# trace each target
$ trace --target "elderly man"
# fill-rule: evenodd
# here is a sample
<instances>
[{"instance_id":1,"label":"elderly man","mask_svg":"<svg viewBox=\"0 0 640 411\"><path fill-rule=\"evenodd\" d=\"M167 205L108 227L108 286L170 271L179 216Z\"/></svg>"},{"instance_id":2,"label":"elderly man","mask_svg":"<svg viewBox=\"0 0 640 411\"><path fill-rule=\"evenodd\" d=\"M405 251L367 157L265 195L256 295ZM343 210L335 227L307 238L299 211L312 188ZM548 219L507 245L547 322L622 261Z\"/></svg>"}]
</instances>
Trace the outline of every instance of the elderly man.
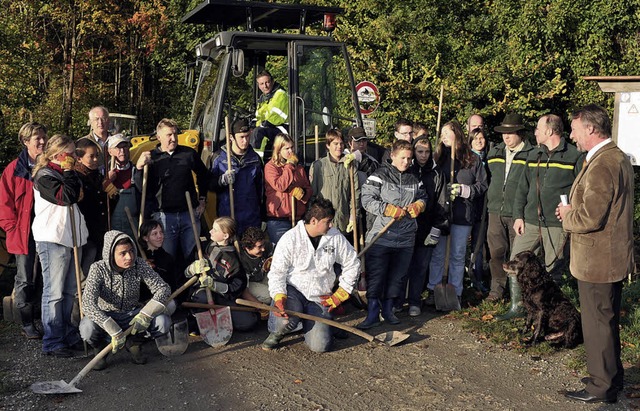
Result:
<instances>
[{"instance_id":1,"label":"elderly man","mask_svg":"<svg viewBox=\"0 0 640 411\"><path fill-rule=\"evenodd\" d=\"M261 344L264 351L276 348L286 333L295 329L301 320L296 317L288 317L284 310L288 309L330 319L332 318L331 311L348 299L357 281L360 264L354 249L340 232L331 226L335 211L330 201L325 199L317 199L309 205L304 220L283 235L276 246L270 271L268 275L269 291L275 306L281 311L276 318L275 331ZM325 324L303 319L303 328L305 335L305 342L313 352L325 352L330 349L333 337L331 327ZM332 293L336 278L334 264L339 264L342 268L337 290Z\"/></svg>"},{"instance_id":2,"label":"elderly man","mask_svg":"<svg viewBox=\"0 0 640 411\"><path fill-rule=\"evenodd\" d=\"M549 114L541 117L537 124L535 135L538 146L529 152L525 169L520 179L515 195L513 206L514 229L516 236L512 245L511 260L519 251L543 249L547 272L551 273L558 280L565 262L566 250L566 234L562 228L562 224L555 218L554 212L561 195L568 195L572 184L582 167L584 156L572 145L567 142L563 136L563 125L560 116ZM521 301L514 301L512 296L512 304L519 304Z\"/></svg>"},{"instance_id":3,"label":"elderly man","mask_svg":"<svg viewBox=\"0 0 640 411\"><path fill-rule=\"evenodd\" d=\"M493 147L488 153L487 161L491 177L491 181L487 193L488 223L487 236L490 253L491 289L488 299L494 301L502 298L506 284L507 276L502 265L508 260L512 243L515 236L513 228L513 199L529 153L533 148L528 141L523 140L525 128L521 114L509 113L505 117L501 125L495 127L495 131L502 134L503 142ZM510 281L510 293L515 294L521 292L516 281ZM510 318L520 313L520 311L511 310L505 318Z\"/></svg>"},{"instance_id":4,"label":"elderly man","mask_svg":"<svg viewBox=\"0 0 640 411\"><path fill-rule=\"evenodd\" d=\"M571 125L571 137L577 144L579 150L587 152L586 163L574 182L569 195L569 205L559 205L556 214L561 220L563 228L571 235L571 273L578 281L584 343L587 357L587 370L589 374L584 390L566 392L565 396L574 400L590 403L597 402L616 402L618 393L622 390L624 369L620 357L621 348L620 344L619 325L623 279L634 270L633 253L634 173L628 157L611 140L611 124L607 112L599 106L589 105L573 113Z\"/></svg>"},{"instance_id":5,"label":"elderly man","mask_svg":"<svg viewBox=\"0 0 640 411\"><path fill-rule=\"evenodd\" d=\"M467 120L466 127L466 131L468 135L472 130L479 129L484 129L484 121L483 117L478 114L472 114Z\"/></svg>"},{"instance_id":6,"label":"elderly man","mask_svg":"<svg viewBox=\"0 0 640 411\"><path fill-rule=\"evenodd\" d=\"M108 162L109 157L106 146L109 135L109 129L110 123L109 112L104 106L96 106L91 109L88 114L89 118L87 124L91 127L89 134L81 138L87 138L92 140L98 144L101 150L98 157L99 161L98 166L101 173L105 176L105 166Z\"/></svg>"},{"instance_id":7,"label":"elderly man","mask_svg":"<svg viewBox=\"0 0 640 411\"><path fill-rule=\"evenodd\" d=\"M195 242L185 192L189 192L193 204L198 204L195 212L198 217L204 211L209 178L209 172L196 151L189 147L178 145L178 130L177 123L170 119L161 119L156 128L156 134L160 143L154 150L141 153L136 165L137 170L142 170L148 164L148 186L146 195L147 209L142 211L147 215L151 214L155 219L163 224L165 235L163 248L175 258L179 246L185 261L189 260L195 247ZM134 172L134 179L136 187L142 187L143 172ZM192 172L197 176L195 184Z\"/></svg>"},{"instance_id":8,"label":"elderly man","mask_svg":"<svg viewBox=\"0 0 640 411\"><path fill-rule=\"evenodd\" d=\"M257 102L256 117L257 122L251 140L251 144L261 156L264 154L264 160L267 162L271 155L273 141L276 135L280 132L287 133L287 129L282 126L287 123L289 114L288 99L287 93L279 83L275 82L270 72L264 70L257 75L256 79L258 87L263 94L259 98Z\"/></svg>"}]
</instances>

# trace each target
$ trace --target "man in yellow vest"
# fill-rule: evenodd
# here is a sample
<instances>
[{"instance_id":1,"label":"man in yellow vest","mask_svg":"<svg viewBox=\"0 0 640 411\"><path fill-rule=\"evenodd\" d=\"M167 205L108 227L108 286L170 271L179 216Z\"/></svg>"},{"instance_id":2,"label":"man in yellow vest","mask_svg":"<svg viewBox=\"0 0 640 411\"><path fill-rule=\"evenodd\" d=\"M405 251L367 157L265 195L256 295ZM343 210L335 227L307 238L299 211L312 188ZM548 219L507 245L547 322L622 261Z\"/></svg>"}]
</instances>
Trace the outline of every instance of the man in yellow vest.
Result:
<instances>
[{"instance_id":1,"label":"man in yellow vest","mask_svg":"<svg viewBox=\"0 0 640 411\"><path fill-rule=\"evenodd\" d=\"M265 161L270 157L274 138L279 132L287 133L287 129L283 125L288 122L289 110L287 93L278 83L274 81L272 76L268 71L264 70L257 75L257 84L263 95L257 100L256 121L256 127L253 132L251 143L252 147L262 156ZM265 157L264 153L269 153Z\"/></svg>"}]
</instances>

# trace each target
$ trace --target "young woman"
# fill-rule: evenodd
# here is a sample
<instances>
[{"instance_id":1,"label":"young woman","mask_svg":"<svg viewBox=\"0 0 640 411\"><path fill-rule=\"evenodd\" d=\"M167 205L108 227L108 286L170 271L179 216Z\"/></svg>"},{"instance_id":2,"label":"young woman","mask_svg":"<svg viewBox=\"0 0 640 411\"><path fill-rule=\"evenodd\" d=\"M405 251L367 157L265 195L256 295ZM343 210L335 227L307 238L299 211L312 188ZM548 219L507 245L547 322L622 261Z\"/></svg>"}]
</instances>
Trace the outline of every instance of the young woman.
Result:
<instances>
[{"instance_id":1,"label":"young woman","mask_svg":"<svg viewBox=\"0 0 640 411\"><path fill-rule=\"evenodd\" d=\"M160 222L150 219L143 222L140 228L140 244L143 248L149 264L161 277L170 287L173 292L182 285L176 271L175 262L174 258L162 248L164 237L164 231ZM141 300L145 301L152 296L148 289L144 288L141 292Z\"/></svg>"},{"instance_id":2,"label":"young woman","mask_svg":"<svg viewBox=\"0 0 640 411\"><path fill-rule=\"evenodd\" d=\"M235 299L240 298L247 285L247 275L242 267L236 250L233 245L233 241L236 234L236 224L234 220L228 217L219 217L214 222L210 231L211 243L208 247L202 260L197 260L190 264L185 271L185 276L189 278L196 274L200 276L198 285L191 297L191 301L207 303L205 288L209 288L212 292L214 301L218 304L232 306L236 306ZM258 320L254 312L232 311L231 313L234 330L247 331L253 328Z\"/></svg>"},{"instance_id":3,"label":"young woman","mask_svg":"<svg viewBox=\"0 0 640 411\"><path fill-rule=\"evenodd\" d=\"M367 233L367 243L392 220L396 220L379 239L370 248L366 254L368 314L365 320L356 327L363 329L367 329L380 324L379 318L380 310L385 321L391 324L396 324L400 322L393 312L395 300L405 294L402 285L407 275L413 252L416 232L418 225L415 218L426 209L426 196L419 179L409 171L413 154L411 142L396 139L391 150L391 163L383 163L366 181L362 189L362 202L366 211L376 216L373 225Z\"/></svg>"},{"instance_id":4,"label":"young woman","mask_svg":"<svg viewBox=\"0 0 640 411\"><path fill-rule=\"evenodd\" d=\"M472 266L473 273L471 276L474 287L482 293L489 292L483 283L484 269L484 250L486 245L487 225L488 214L487 214L486 193L478 196L474 199L475 216L472 228L471 237L471 252L473 257ZM468 143L473 153L479 157L488 176L488 169L486 165L486 159L488 150L488 146L485 134L482 128L476 128L470 131Z\"/></svg>"},{"instance_id":5,"label":"young woman","mask_svg":"<svg viewBox=\"0 0 640 411\"><path fill-rule=\"evenodd\" d=\"M434 157L437 165L445 178L447 184L446 193L449 202L450 242L448 276L448 281L455 287L458 298L462 296L464 268L467 240L470 234L475 217L474 199L484 194L488 188L486 172L483 165L478 156L474 155L465 141L464 134L459 123L453 121L445 124L442 129L440 139ZM430 268L428 289L432 291L436 285L441 283L444 271L447 237L444 232L433 252ZM451 182L451 150L455 150L454 176ZM433 293L431 292L426 304L434 305Z\"/></svg>"},{"instance_id":6,"label":"young woman","mask_svg":"<svg viewBox=\"0 0 640 411\"><path fill-rule=\"evenodd\" d=\"M88 234L84 218L76 203L80 197L82 184L74 168L76 158L74 141L69 137L64 135L55 135L48 142L44 153L40 155L33 171L35 192L34 197L34 207L35 215L32 227L37 252L41 262L43 277L42 318L44 333L42 349L44 354L59 357L72 357L71 348L77 348L80 341L78 330L71 322L71 315L77 291L73 252L73 244L71 213L74 215L77 244L78 248L86 243Z\"/></svg>"},{"instance_id":7,"label":"young woman","mask_svg":"<svg viewBox=\"0 0 640 411\"><path fill-rule=\"evenodd\" d=\"M291 197L295 197L295 221L302 219L306 210L307 204L312 195L311 186L303 166L298 164L298 159L294 151L294 142L288 135L280 133L276 136L273 146L273 157L264 167L267 223L267 231L271 242L275 244L285 232L292 228L292 202Z\"/></svg>"}]
</instances>

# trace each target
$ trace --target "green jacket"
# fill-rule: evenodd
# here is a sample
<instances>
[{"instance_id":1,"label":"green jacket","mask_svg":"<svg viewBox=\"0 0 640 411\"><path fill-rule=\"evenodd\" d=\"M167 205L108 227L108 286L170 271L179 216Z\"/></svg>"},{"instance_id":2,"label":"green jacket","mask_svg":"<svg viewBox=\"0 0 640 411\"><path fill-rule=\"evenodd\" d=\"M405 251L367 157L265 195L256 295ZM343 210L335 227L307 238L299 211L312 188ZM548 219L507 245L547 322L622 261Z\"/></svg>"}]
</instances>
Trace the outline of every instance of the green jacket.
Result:
<instances>
[{"instance_id":1,"label":"green jacket","mask_svg":"<svg viewBox=\"0 0 640 411\"><path fill-rule=\"evenodd\" d=\"M487 204L488 212L506 217L512 217L513 213L513 202L520 177L525 168L527 158L533 147L528 140L524 140L525 144L522 150L515 155L505 182L506 152L506 144L503 142L493 147L489 152L487 156L487 164L490 171L491 179L487 194L488 199Z\"/></svg>"},{"instance_id":2,"label":"green jacket","mask_svg":"<svg viewBox=\"0 0 640 411\"><path fill-rule=\"evenodd\" d=\"M555 217L555 210L560 200L560 195L564 194L568 195L574 180L582 168L584 157L584 153L579 152L576 147L568 143L565 138L562 138L558 147L550 153L546 146L538 146L529 152L525 169L520 178L513 205L513 219L522 219L531 224L537 224L539 220L538 213L539 203L542 227L561 227L562 223Z\"/></svg>"}]
</instances>

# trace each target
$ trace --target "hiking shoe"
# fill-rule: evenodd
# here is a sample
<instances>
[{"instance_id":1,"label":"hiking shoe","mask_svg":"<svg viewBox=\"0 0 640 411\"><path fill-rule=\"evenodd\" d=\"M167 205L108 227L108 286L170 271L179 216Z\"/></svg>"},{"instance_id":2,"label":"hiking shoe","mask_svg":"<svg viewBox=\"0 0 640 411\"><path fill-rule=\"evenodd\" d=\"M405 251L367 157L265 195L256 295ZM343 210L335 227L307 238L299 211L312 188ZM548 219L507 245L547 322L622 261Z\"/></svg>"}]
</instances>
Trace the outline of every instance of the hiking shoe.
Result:
<instances>
[{"instance_id":1,"label":"hiking shoe","mask_svg":"<svg viewBox=\"0 0 640 411\"><path fill-rule=\"evenodd\" d=\"M147 363L147 359L142 352L142 348L140 344L134 344L127 348L127 350L130 354L132 363L139 365L143 365Z\"/></svg>"},{"instance_id":2,"label":"hiking shoe","mask_svg":"<svg viewBox=\"0 0 640 411\"><path fill-rule=\"evenodd\" d=\"M261 348L264 350L269 351L275 349L279 344L279 343L283 337L283 334L275 333L270 333L270 335L265 340L262 344Z\"/></svg>"},{"instance_id":3,"label":"hiking shoe","mask_svg":"<svg viewBox=\"0 0 640 411\"><path fill-rule=\"evenodd\" d=\"M421 308L418 306L410 305L409 308L408 312L409 316L414 317L421 315Z\"/></svg>"},{"instance_id":4,"label":"hiking shoe","mask_svg":"<svg viewBox=\"0 0 640 411\"><path fill-rule=\"evenodd\" d=\"M42 339L42 335L33 324L29 324L22 327L22 335L24 335L27 339L31 339L35 340L38 339Z\"/></svg>"},{"instance_id":5,"label":"hiking shoe","mask_svg":"<svg viewBox=\"0 0 640 411\"><path fill-rule=\"evenodd\" d=\"M429 291L427 298L426 298L424 303L428 306L435 306L435 300L434 293L433 291Z\"/></svg>"}]
</instances>

